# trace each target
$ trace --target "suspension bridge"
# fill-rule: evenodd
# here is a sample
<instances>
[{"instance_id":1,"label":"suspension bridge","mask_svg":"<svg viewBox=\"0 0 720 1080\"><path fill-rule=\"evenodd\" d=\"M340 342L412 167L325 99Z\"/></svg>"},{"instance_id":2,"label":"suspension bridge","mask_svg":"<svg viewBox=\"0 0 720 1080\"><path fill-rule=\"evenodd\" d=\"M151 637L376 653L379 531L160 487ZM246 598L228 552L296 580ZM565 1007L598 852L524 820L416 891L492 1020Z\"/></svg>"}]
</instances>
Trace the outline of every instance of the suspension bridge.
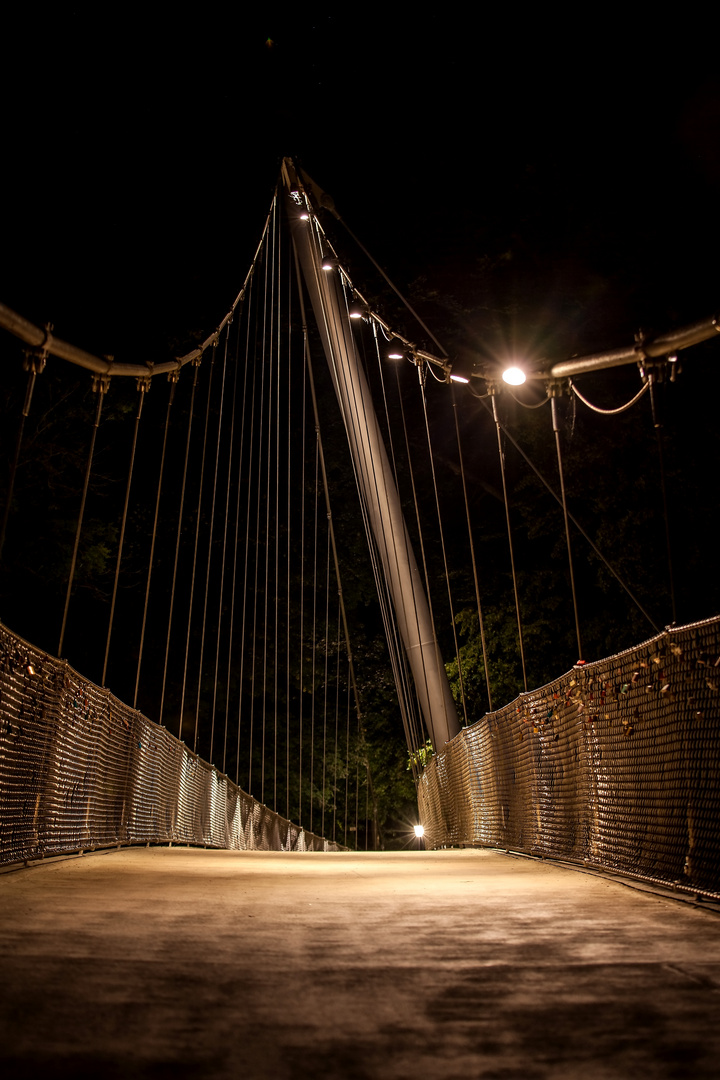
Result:
<instances>
[{"instance_id":1,"label":"suspension bridge","mask_svg":"<svg viewBox=\"0 0 720 1080\"><path fill-rule=\"evenodd\" d=\"M57 872L91 876L120 863L130 875L152 873L140 846L165 845L167 880L233 877L221 851L368 853L389 841L388 799L410 789L401 844L417 848L414 826L423 827L426 848L489 848L610 873L709 908L718 900L720 619L681 616L687 609L668 504L662 397L676 379L679 353L716 335L714 318L608 352L540 366L531 372L529 397L503 388L500 366L492 361L461 372L400 293L382 309L353 273L331 228L345 226L328 197L287 158L261 237L234 301L216 328L179 357L144 362L95 356L2 307L0 321L25 347L6 395L6 489L0 540L4 597L0 635L2 834L0 860L11 869L68 854L138 849ZM654 597L603 550L602 529L583 521L565 491L570 428L580 407L603 423L618 422L649 401L658 507L654 546L643 554L656 585ZM557 514L547 621L523 617L542 574L523 565L532 549L532 523L522 531L511 451ZM424 969L446 891L497 873L487 904L515 887L476 852L439 852L416 864L430 882L447 875L418 939L408 926L406 947ZM596 369L628 365L638 381L621 404L593 403L575 380ZM624 604L623 646L590 659L602 638L589 611L597 584ZM554 479L513 429L513 415L521 408L548 411ZM417 888L390 859L311 871L336 876L400 874L398 890L415 904ZM265 1042L253 1060L254 1075L283 1074ZM679 978L716 986L699 952ZM697 919L715 950L714 917L688 908L685 920ZM566 660L553 682L537 658L543 650ZM362 902L380 905L369 930L382 950L378 924L384 910L371 884ZM412 1051L405 1043L389 1075L403 1075ZM651 932L660 967L676 954ZM477 467L495 449L492 483ZM463 1036L448 1054L476 1055ZM83 1056L56 1035L57 1053ZM592 1051L602 1056L618 1049L612 1038ZM498 1015L505 1046L517 1038ZM470 1001L486 1004L471 976ZM345 1048L337 1068L352 1076Z\"/></svg>"}]
</instances>

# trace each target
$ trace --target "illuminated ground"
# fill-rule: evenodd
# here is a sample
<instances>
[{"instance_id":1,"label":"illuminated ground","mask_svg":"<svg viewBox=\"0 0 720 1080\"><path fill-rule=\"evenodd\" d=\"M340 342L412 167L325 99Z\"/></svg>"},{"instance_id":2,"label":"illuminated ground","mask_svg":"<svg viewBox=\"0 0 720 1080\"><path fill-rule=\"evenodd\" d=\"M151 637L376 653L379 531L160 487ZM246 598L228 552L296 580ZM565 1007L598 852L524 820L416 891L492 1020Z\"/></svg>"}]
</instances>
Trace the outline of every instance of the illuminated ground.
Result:
<instances>
[{"instance_id":1,"label":"illuminated ground","mask_svg":"<svg viewBox=\"0 0 720 1080\"><path fill-rule=\"evenodd\" d=\"M720 915L580 872L485 851L315 855L165 849L135 849L62 860L0 874L1 1013L0 1068L4 1076L182 1077L519 1078L717 1077L720 1052Z\"/></svg>"}]
</instances>

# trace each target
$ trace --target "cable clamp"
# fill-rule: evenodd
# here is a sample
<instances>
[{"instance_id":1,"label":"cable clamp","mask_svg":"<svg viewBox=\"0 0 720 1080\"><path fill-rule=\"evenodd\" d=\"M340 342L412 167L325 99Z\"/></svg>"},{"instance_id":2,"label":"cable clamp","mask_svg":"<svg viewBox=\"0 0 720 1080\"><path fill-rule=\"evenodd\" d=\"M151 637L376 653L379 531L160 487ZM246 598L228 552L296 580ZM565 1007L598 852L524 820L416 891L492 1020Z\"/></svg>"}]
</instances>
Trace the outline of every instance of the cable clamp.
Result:
<instances>
[{"instance_id":1,"label":"cable clamp","mask_svg":"<svg viewBox=\"0 0 720 1080\"><path fill-rule=\"evenodd\" d=\"M561 379L555 379L546 381L546 392L548 398L555 398L562 397L566 388L566 381ZM568 388L571 384L568 379L567 384Z\"/></svg>"},{"instance_id":2,"label":"cable clamp","mask_svg":"<svg viewBox=\"0 0 720 1080\"><path fill-rule=\"evenodd\" d=\"M108 375L94 375L92 377L92 388L93 392L103 394L107 393L110 385L111 377Z\"/></svg>"},{"instance_id":3,"label":"cable clamp","mask_svg":"<svg viewBox=\"0 0 720 1080\"><path fill-rule=\"evenodd\" d=\"M53 323L47 322L43 328L44 338L37 346L23 349L23 370L30 372L36 375L42 373L46 365L50 350L50 345L52 338L52 331L54 328Z\"/></svg>"},{"instance_id":4,"label":"cable clamp","mask_svg":"<svg viewBox=\"0 0 720 1080\"><path fill-rule=\"evenodd\" d=\"M641 377L644 381L647 377L646 370L646 362L649 358L644 349L644 344L648 336L641 330L635 334L635 339L634 352L638 358L637 362Z\"/></svg>"}]
</instances>

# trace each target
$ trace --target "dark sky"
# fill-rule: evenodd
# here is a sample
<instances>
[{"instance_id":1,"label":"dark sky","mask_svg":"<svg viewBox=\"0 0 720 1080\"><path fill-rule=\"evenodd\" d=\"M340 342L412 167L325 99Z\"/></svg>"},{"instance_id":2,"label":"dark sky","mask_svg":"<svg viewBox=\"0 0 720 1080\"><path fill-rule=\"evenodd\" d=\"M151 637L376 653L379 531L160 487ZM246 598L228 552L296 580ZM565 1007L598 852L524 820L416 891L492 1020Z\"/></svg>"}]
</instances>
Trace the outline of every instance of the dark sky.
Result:
<instances>
[{"instance_id":1,"label":"dark sky","mask_svg":"<svg viewBox=\"0 0 720 1080\"><path fill-rule=\"evenodd\" d=\"M167 359L213 331L238 293L261 234L282 157L291 153L333 198L348 223L419 310L460 367L510 349L539 362L630 344L636 331L662 331L712 315L718 305L715 237L720 161L720 87L714 40L678 17L638 29L595 8L576 11L572 22L539 10L466 16L453 4L421 19L414 8L382 15L348 9L328 15L219 13L215 6L159 21L135 8L56 4L48 11L29 5L6 22L6 53L0 71L3 112L3 230L0 299L37 323L52 322L57 335L90 351L130 362ZM692 475L708 496L701 525L684 522L694 592L707 561L691 545L712 544L712 502L716 497L715 401L720 393L716 342L697 360L689 355L679 397L680 475ZM338 232L355 283L380 296L383 287L362 255ZM601 390L617 405L616 385L637 387L637 373L608 372ZM483 456L474 427L468 435L470 465ZM2 363L18 363L18 349L2 351ZM416 327L399 327L421 341Z\"/></svg>"},{"instance_id":2,"label":"dark sky","mask_svg":"<svg viewBox=\"0 0 720 1080\"><path fill-rule=\"evenodd\" d=\"M574 24L542 12L466 17L452 4L437 15L358 13L267 16L197 12L160 22L133 8L57 4L48 12L31 5L8 23L8 60L3 69L5 234L0 296L35 321L52 320L58 335L92 350L134 360L191 328L210 331L234 298L257 242L283 153L294 154L335 200L348 222L403 289L423 275L428 288L452 295L457 318L426 309L461 352L493 346L502 335L560 354L626 343L638 327L661 329L710 314L715 303L714 222L720 167L720 85L715 61L698 31L675 20L639 30L585 10Z\"/></svg>"}]
</instances>

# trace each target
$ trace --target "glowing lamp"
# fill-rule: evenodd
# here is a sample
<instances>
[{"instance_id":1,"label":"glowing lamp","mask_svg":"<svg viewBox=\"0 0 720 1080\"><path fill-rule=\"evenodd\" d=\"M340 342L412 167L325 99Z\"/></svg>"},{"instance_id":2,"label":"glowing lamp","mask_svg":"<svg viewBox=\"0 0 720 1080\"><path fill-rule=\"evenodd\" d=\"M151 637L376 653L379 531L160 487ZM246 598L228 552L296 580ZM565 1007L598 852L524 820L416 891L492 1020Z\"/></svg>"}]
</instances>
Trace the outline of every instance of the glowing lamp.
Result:
<instances>
[{"instance_id":1,"label":"glowing lamp","mask_svg":"<svg viewBox=\"0 0 720 1080\"><path fill-rule=\"evenodd\" d=\"M523 370L517 366L513 366L503 371L502 378L508 385L517 386L524 384L526 380L526 376Z\"/></svg>"},{"instance_id":2,"label":"glowing lamp","mask_svg":"<svg viewBox=\"0 0 720 1080\"><path fill-rule=\"evenodd\" d=\"M395 360L401 360L404 356L404 350L402 346L399 342L395 341L389 347L387 354L388 358Z\"/></svg>"},{"instance_id":3,"label":"glowing lamp","mask_svg":"<svg viewBox=\"0 0 720 1080\"><path fill-rule=\"evenodd\" d=\"M469 384L469 379L460 375L451 374L450 377L451 381L462 384Z\"/></svg>"},{"instance_id":4,"label":"glowing lamp","mask_svg":"<svg viewBox=\"0 0 720 1080\"><path fill-rule=\"evenodd\" d=\"M414 833L417 838L422 838L424 835L424 826L421 824L416 824L414 827Z\"/></svg>"}]
</instances>

